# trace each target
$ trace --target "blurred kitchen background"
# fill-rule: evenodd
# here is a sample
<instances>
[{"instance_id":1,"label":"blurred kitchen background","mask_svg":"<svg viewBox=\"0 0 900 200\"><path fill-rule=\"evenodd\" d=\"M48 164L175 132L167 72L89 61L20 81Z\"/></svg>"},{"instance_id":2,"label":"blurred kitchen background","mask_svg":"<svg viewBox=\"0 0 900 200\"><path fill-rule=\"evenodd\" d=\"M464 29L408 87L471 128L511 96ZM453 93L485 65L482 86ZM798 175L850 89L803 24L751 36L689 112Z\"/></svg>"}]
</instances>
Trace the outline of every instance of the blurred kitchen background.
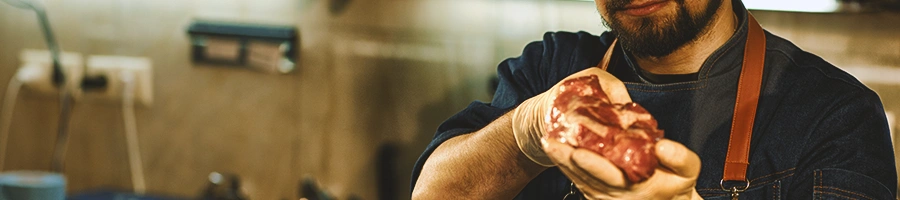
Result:
<instances>
[{"instance_id":1,"label":"blurred kitchen background","mask_svg":"<svg viewBox=\"0 0 900 200\"><path fill-rule=\"evenodd\" d=\"M144 57L152 63L152 104L135 103L134 115L147 195L196 199L208 189L212 171L240 178L239 191L249 199L300 199L303 180L308 180L337 199L409 199L409 172L439 123L474 100L490 101L490 84L498 63L506 58L517 56L528 42L539 40L545 31L588 31L599 35L604 29L592 1L498 0L174 0L42 0L62 51L80 53L85 59L92 55ZM849 71L880 94L888 112L900 114L900 11L864 10L860 12L811 13L753 10L763 27ZM128 192L133 190L122 103L118 100L103 99L86 90L73 104L63 171L69 196L103 191ZM215 64L192 62L192 41L187 28L198 19L288 26L298 29L296 60L293 71L284 74ZM51 170L60 111L58 95L30 89L27 85L19 91L12 115L2 170ZM0 3L0 84L11 79L23 63L20 57L24 49L47 49L35 12Z\"/></svg>"}]
</instances>

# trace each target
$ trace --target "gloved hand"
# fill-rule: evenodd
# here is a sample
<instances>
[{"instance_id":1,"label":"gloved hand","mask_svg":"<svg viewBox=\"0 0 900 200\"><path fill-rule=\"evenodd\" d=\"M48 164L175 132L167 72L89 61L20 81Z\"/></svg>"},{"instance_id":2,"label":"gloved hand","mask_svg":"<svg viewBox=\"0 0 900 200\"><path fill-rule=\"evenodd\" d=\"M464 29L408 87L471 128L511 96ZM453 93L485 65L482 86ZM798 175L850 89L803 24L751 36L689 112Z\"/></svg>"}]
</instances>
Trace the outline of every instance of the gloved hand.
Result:
<instances>
[{"instance_id":1,"label":"gloved hand","mask_svg":"<svg viewBox=\"0 0 900 200\"><path fill-rule=\"evenodd\" d=\"M589 199L701 199L695 188L696 180L699 174L701 165L699 157L693 152L681 144L664 138L655 144L655 152L660 164L650 178L642 182L636 183L629 183L620 169L607 159L595 153L585 149L576 149L569 145L553 140L545 140L544 147L549 157L564 174L571 179L578 189Z\"/></svg>"},{"instance_id":2,"label":"gloved hand","mask_svg":"<svg viewBox=\"0 0 900 200\"><path fill-rule=\"evenodd\" d=\"M623 83L613 76L600 68L592 67L571 75L564 79L548 90L525 101L521 104L513 111L512 120L512 128L519 148L526 156L536 163L546 167L550 167L555 165L546 154L542 146L541 140L546 134L545 125L549 123L549 113L553 105L553 102L559 94L560 83L570 79L586 76L595 75L599 78L600 84L612 103L623 103L632 102Z\"/></svg>"},{"instance_id":3,"label":"gloved hand","mask_svg":"<svg viewBox=\"0 0 900 200\"><path fill-rule=\"evenodd\" d=\"M558 166L589 199L701 199L695 189L696 180L700 170L700 161L698 155L679 143L663 139L656 143L654 152L660 163L651 177L641 183L630 183L620 169L606 158L586 149L577 149L568 144L564 144L552 139L542 140L546 135L546 124L549 124L549 113L559 92L560 83L545 92L525 101L513 111L512 127L520 150L534 162L547 167ZM601 86L612 104L621 104L631 102L630 98L624 84L613 76L598 68L590 68L569 76L560 82L579 77L594 75L598 77Z\"/></svg>"}]
</instances>

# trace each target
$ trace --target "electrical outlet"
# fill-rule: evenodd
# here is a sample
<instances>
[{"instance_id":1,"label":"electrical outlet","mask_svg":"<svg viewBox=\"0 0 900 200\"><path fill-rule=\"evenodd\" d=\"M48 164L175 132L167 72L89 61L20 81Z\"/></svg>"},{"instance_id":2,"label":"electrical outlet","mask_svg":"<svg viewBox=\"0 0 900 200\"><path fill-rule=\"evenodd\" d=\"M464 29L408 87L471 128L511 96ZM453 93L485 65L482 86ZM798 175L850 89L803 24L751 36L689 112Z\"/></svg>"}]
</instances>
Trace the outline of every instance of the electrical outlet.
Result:
<instances>
[{"instance_id":1,"label":"electrical outlet","mask_svg":"<svg viewBox=\"0 0 900 200\"><path fill-rule=\"evenodd\" d=\"M58 95L58 89L53 82L53 64L50 52L46 50L41 50L27 49L20 52L20 56L21 66L16 74L15 78L22 83L24 87L50 95ZM74 52L63 52L60 56L60 62L63 72L66 77L66 85L74 99L78 100L81 94L80 86L83 72L83 63L81 54Z\"/></svg>"},{"instance_id":2,"label":"electrical outlet","mask_svg":"<svg viewBox=\"0 0 900 200\"><path fill-rule=\"evenodd\" d=\"M124 85L123 78L129 78L133 81L134 97L135 103L147 106L151 106L153 97L152 76L152 64L149 58L141 57L115 56L102 55L97 55L93 56L89 56L87 60L87 67L85 70L85 77L105 77L107 81L105 89L95 92L89 91L84 92L92 95L98 93L102 96L109 99L121 99L123 96Z\"/></svg>"}]
</instances>

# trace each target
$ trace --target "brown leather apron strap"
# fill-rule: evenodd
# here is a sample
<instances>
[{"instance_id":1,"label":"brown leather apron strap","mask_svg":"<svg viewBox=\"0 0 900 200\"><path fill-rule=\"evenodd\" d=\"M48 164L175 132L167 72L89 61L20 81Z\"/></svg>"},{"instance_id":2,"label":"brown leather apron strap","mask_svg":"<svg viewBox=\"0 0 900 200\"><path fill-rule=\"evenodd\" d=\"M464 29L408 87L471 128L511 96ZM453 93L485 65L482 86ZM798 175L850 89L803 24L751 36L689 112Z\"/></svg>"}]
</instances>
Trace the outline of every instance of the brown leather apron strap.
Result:
<instances>
[{"instance_id":1,"label":"brown leather apron strap","mask_svg":"<svg viewBox=\"0 0 900 200\"><path fill-rule=\"evenodd\" d=\"M753 16L748 13L749 27L747 42L745 46L743 63L739 80L729 143L723 174L723 181L747 181L746 174L749 163L749 154L750 144L754 121L761 89L761 85L763 74L766 44L766 38L763 30Z\"/></svg>"},{"instance_id":2,"label":"brown leather apron strap","mask_svg":"<svg viewBox=\"0 0 900 200\"><path fill-rule=\"evenodd\" d=\"M749 182L746 177L746 172L749 165L749 155L750 143L755 116L761 89L763 73L766 44L765 33L753 16L748 13L748 35L744 51L744 56L740 75L738 85L728 149L725 161L723 173L723 178L720 184L723 190L731 191L734 197L749 186ZM616 43L615 39L608 49L598 66L600 68L606 70L611 59ZM733 187L729 190L722 184L726 181L739 181L746 184L743 188Z\"/></svg>"}]
</instances>

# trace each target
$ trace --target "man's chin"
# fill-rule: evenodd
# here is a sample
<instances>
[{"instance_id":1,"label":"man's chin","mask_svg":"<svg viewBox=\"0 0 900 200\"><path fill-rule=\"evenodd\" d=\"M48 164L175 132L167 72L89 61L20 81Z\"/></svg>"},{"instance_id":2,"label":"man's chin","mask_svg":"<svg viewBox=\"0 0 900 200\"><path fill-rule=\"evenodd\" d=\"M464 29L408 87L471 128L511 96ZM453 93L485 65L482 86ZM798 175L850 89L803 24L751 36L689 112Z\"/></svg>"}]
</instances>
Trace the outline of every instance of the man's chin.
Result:
<instances>
[{"instance_id":1,"label":"man's chin","mask_svg":"<svg viewBox=\"0 0 900 200\"><path fill-rule=\"evenodd\" d=\"M616 32L620 34L637 35L644 35L654 33L659 33L663 32L664 27L669 27L674 25L670 24L664 24L660 21L651 19L643 19L639 20L620 21L620 24L618 24Z\"/></svg>"}]
</instances>

